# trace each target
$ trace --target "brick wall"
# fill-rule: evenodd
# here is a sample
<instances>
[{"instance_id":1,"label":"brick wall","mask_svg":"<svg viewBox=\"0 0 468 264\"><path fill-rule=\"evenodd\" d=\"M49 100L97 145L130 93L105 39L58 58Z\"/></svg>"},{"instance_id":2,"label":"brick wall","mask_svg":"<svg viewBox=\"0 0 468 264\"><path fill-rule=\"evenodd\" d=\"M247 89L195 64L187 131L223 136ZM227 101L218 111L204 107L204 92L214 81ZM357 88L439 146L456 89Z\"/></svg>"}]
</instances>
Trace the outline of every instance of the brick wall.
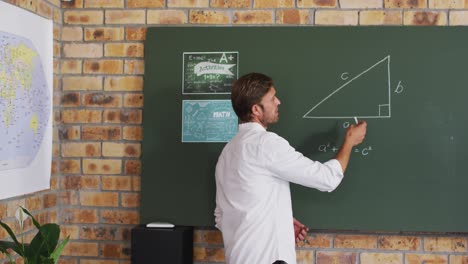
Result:
<instances>
[{"instance_id":1,"label":"brick wall","mask_svg":"<svg viewBox=\"0 0 468 264\"><path fill-rule=\"evenodd\" d=\"M85 264L98 263L107 264L130 263L130 229L140 221L138 212L140 191L143 89L144 64L143 59L146 27L157 25L286 25L290 26L365 25L468 25L468 0L234 0L74 0L70 2L55 0L0 0L14 4L37 14L54 20L54 136L51 190L0 201L0 218L13 225L13 216L18 204L26 206L43 222L58 222L63 228L63 236L68 235L72 238L61 259L61 264ZM352 233L315 231L309 233L308 239L297 248L299 263L437 263L468 264L468 236L464 234L424 234ZM216 230L196 229L194 255L196 263L222 263L224 259L221 235ZM6 238L6 233L0 230L0 238ZM26 230L32 230L30 222Z\"/></svg>"}]
</instances>

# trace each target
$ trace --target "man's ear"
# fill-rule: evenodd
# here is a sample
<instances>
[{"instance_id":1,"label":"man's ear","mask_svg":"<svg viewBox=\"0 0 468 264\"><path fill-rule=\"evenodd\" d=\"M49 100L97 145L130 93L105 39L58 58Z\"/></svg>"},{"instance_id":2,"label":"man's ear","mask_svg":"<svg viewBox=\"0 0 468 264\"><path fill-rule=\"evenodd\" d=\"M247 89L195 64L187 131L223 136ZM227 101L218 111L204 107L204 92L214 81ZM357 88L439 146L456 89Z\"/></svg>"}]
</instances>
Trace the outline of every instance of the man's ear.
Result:
<instances>
[{"instance_id":1,"label":"man's ear","mask_svg":"<svg viewBox=\"0 0 468 264\"><path fill-rule=\"evenodd\" d=\"M251 109L253 117L254 116L260 116L262 113L261 108L258 104L254 104Z\"/></svg>"}]
</instances>

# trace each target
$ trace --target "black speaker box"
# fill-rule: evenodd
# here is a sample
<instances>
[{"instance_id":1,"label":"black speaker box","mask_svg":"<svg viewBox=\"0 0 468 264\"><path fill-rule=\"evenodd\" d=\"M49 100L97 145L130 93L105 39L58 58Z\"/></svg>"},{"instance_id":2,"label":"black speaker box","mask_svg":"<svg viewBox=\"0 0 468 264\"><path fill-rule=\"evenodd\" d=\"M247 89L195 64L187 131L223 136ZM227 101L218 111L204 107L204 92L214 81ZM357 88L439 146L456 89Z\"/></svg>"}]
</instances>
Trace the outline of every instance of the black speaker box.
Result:
<instances>
[{"instance_id":1,"label":"black speaker box","mask_svg":"<svg viewBox=\"0 0 468 264\"><path fill-rule=\"evenodd\" d=\"M140 225L132 229L131 244L131 256L132 264L193 264L193 227L183 226L177 226L173 228L148 228L144 225Z\"/></svg>"}]
</instances>

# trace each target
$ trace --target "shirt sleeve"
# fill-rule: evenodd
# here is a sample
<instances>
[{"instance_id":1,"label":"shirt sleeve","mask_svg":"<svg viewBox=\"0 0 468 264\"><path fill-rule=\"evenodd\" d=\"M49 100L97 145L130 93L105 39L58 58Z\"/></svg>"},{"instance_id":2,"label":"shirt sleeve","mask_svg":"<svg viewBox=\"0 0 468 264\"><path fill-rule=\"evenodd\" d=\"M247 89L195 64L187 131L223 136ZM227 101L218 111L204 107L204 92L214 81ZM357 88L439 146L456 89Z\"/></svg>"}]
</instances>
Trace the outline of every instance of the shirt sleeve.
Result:
<instances>
[{"instance_id":1,"label":"shirt sleeve","mask_svg":"<svg viewBox=\"0 0 468 264\"><path fill-rule=\"evenodd\" d=\"M219 229L220 230L221 230L222 214L222 212L218 205L217 204L214 211L215 221L215 227Z\"/></svg>"},{"instance_id":2,"label":"shirt sleeve","mask_svg":"<svg viewBox=\"0 0 468 264\"><path fill-rule=\"evenodd\" d=\"M264 139L263 149L265 157L266 166L275 176L284 180L322 191L332 192L340 183L343 178L343 171L339 162L335 159L323 163L311 160L295 150L285 139L273 133L268 133Z\"/></svg>"}]
</instances>

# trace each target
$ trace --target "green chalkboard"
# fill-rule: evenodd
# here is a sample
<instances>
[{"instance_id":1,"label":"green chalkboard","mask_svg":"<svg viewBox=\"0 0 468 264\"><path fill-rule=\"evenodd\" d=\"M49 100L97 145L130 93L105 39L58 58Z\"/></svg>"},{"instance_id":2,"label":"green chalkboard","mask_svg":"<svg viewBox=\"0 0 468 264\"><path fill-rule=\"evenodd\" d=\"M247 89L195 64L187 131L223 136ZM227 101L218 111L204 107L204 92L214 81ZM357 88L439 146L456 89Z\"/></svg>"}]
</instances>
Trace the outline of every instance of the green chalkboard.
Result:
<instances>
[{"instance_id":1,"label":"green chalkboard","mask_svg":"<svg viewBox=\"0 0 468 264\"><path fill-rule=\"evenodd\" d=\"M278 97L282 102L280 106L280 121L269 129L287 139L293 147L314 160L325 161L331 158L342 142L346 127L355 122L355 118L368 122L368 134L364 142L353 150L349 167L342 184L332 193L324 193L292 184L294 216L313 229L403 231L468 232L468 176L465 165L468 160L468 28L460 27L195 27L162 27L148 29L145 47L144 128L141 222L164 220L184 225L212 226L215 194L214 168L219 154L225 143L181 143L182 100L227 100L230 94L183 94L183 54L202 52L237 52L239 76L252 71L265 73L274 79Z\"/></svg>"}]
</instances>

